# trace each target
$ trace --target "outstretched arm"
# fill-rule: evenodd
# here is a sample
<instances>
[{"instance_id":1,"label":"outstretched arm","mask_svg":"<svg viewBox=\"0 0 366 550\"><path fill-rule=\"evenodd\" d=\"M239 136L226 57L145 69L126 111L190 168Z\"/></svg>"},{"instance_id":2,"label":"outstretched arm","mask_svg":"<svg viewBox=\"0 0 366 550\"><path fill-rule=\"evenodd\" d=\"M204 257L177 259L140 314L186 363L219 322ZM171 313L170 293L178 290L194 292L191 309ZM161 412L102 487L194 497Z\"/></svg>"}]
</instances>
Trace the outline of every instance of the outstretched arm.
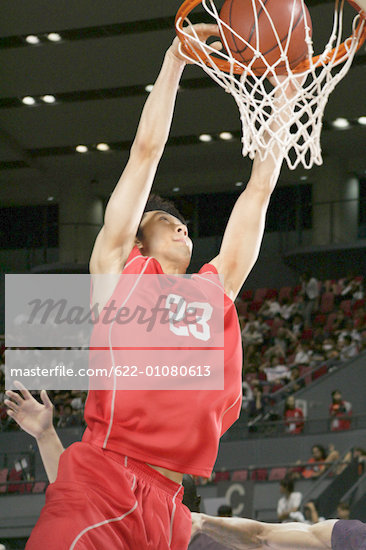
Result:
<instances>
[{"instance_id":1,"label":"outstretched arm","mask_svg":"<svg viewBox=\"0 0 366 550\"><path fill-rule=\"evenodd\" d=\"M136 135L130 153L128 162L117 185L112 194L107 206L105 214L104 225L97 237L92 254L90 264L90 273L121 273L130 252L133 247L137 231L153 182L157 168L169 134L179 83L186 61L179 52L179 39L175 38L167 52L159 75L144 107ZM200 24L195 26L195 30L203 40L214 34L218 34L217 25L210 25Z\"/></svg>"},{"instance_id":2,"label":"outstretched arm","mask_svg":"<svg viewBox=\"0 0 366 550\"><path fill-rule=\"evenodd\" d=\"M224 285L227 296L234 300L256 261L259 253L264 231L266 215L271 195L279 178L283 157L277 145L272 145L273 149L262 161L258 152L253 163L251 176L246 188L237 199L227 225L220 250L219 255L210 262L224 278ZM282 132L289 132L289 122L293 108L288 106L286 96L291 97L293 89L290 84L285 91L280 85L277 89L278 115L271 126L273 131L283 128Z\"/></svg>"},{"instance_id":3,"label":"outstretched arm","mask_svg":"<svg viewBox=\"0 0 366 550\"><path fill-rule=\"evenodd\" d=\"M21 392L22 396L15 392L8 390L6 392L8 399L4 400L5 405L8 407L7 414L16 421L21 428L36 439L46 473L50 483L56 481L59 460L60 456L64 450L63 446L53 426L52 420L53 416L53 406L45 390L42 390L40 394L43 404L39 403L19 381L14 383Z\"/></svg>"},{"instance_id":4,"label":"outstretched arm","mask_svg":"<svg viewBox=\"0 0 366 550\"><path fill-rule=\"evenodd\" d=\"M226 518L214 517L201 514L192 513L192 536L200 532L205 534L217 541L234 550L331 550L331 536L334 525L337 520L330 520L314 525L308 525L299 523L270 524L242 518Z\"/></svg>"}]
</instances>

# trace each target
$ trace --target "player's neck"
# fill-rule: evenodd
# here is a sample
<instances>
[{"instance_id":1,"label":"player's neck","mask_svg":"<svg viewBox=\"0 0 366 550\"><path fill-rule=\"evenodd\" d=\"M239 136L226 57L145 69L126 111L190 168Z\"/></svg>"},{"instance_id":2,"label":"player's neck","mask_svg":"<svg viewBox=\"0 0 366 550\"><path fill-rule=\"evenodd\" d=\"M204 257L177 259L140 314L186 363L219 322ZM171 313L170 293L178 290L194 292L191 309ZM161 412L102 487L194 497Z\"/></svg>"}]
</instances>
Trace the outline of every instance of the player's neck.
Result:
<instances>
[{"instance_id":1,"label":"player's neck","mask_svg":"<svg viewBox=\"0 0 366 550\"><path fill-rule=\"evenodd\" d=\"M185 262L183 262L171 261L165 258L156 258L158 261L164 273L164 274L171 275L176 275L185 274L187 269Z\"/></svg>"}]
</instances>

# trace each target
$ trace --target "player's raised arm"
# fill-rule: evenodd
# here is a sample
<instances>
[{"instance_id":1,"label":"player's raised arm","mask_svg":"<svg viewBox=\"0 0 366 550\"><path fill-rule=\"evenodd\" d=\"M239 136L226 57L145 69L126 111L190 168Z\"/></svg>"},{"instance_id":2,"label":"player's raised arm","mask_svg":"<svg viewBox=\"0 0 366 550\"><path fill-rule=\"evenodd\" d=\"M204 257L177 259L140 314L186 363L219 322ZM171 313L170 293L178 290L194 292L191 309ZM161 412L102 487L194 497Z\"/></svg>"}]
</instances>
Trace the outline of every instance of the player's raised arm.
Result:
<instances>
[{"instance_id":1,"label":"player's raised arm","mask_svg":"<svg viewBox=\"0 0 366 550\"><path fill-rule=\"evenodd\" d=\"M256 261L259 253L265 226L265 219L271 195L276 185L280 173L283 157L276 145L273 145L273 155L269 153L263 161L257 153L254 160L250 179L246 187L237 200L230 216L224 235L219 255L210 262L224 278L224 285L227 295L234 300ZM283 132L290 132L288 123L291 117L291 109L286 103L286 95L291 96L291 88L289 85L285 95L279 88L278 100L283 106L277 118L273 123L273 130L278 126L283 126Z\"/></svg>"},{"instance_id":2,"label":"player's raised arm","mask_svg":"<svg viewBox=\"0 0 366 550\"><path fill-rule=\"evenodd\" d=\"M96 240L90 262L90 273L120 273L133 246L138 227L153 183L154 177L169 134L177 92L181 75L186 62L179 52L179 41L177 37L167 52L159 75L144 107L136 135L130 153L129 159L120 179L112 194L107 206L105 214L104 224ZM195 27L198 34L205 40L213 34L217 34L217 25L201 25Z\"/></svg>"}]
</instances>

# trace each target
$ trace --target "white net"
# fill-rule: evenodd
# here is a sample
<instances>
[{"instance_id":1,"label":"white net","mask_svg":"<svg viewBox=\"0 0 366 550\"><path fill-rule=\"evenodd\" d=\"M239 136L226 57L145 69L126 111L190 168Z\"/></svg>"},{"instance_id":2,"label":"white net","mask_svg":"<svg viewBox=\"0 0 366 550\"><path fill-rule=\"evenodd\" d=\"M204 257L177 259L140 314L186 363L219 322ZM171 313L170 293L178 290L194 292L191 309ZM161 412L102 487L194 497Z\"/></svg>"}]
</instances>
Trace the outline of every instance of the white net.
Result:
<instances>
[{"instance_id":1,"label":"white net","mask_svg":"<svg viewBox=\"0 0 366 550\"><path fill-rule=\"evenodd\" d=\"M258 23L257 9L258 3L268 18L278 45L280 55L273 65L269 64L265 56L221 19L214 0L202 0L202 4L219 28L223 48L220 52L203 42L199 37L188 17L178 17L176 22L178 33L188 53L181 47L182 54L200 66L208 75L233 96L239 108L243 134L243 156L249 156L252 160L257 152L263 160L268 154L284 157L290 169L295 169L300 163L306 168L322 164L322 158L320 140L324 110L331 92L348 71L358 48L365 35L365 20L358 14L354 16L350 36L342 43L342 35L344 23L344 1L336 0L331 34L322 54L314 58L313 42L306 16L304 0L293 0L293 9L287 39L284 43L278 35L275 25L267 9L265 0L252 0L256 38L255 42L260 48L260 31ZM301 1L304 18L306 42L308 52L307 63L302 63L295 68L291 68L287 55L294 24L295 4ZM233 57L227 39L228 33L252 52L252 58L244 64ZM276 76L276 67L281 64L286 66L285 74L280 77ZM295 91L289 100L285 91L290 82ZM257 75L258 59L263 67L263 74Z\"/></svg>"}]
</instances>

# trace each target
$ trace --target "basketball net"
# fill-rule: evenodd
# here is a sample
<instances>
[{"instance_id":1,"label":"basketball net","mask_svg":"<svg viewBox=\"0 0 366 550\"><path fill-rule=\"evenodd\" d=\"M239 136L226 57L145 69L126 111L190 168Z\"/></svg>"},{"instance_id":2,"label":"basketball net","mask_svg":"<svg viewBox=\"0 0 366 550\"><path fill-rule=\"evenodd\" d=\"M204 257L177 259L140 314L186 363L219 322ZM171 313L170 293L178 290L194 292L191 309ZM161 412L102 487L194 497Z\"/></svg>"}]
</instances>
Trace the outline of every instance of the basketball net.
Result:
<instances>
[{"instance_id":1,"label":"basketball net","mask_svg":"<svg viewBox=\"0 0 366 550\"><path fill-rule=\"evenodd\" d=\"M295 169L300 163L306 168L322 164L322 158L320 140L324 110L330 94L349 70L356 52L366 38L366 26L363 12L357 14L353 20L351 35L342 43L344 0L336 0L331 35L322 54L314 57L313 43L305 12L304 0L301 0L304 18L306 42L308 51L308 59L291 70L286 53L290 42L294 19L294 6L287 40L282 43L263 0L257 0L269 19L276 38L281 55L274 65L269 65L261 52L239 35L226 23L222 20L213 0L186 0L177 14L176 23L177 33L181 40L180 49L182 55L200 66L215 81L233 96L239 108L243 134L242 141L242 154L253 159L257 153L262 160L270 153L275 160L284 157L290 169ZM201 40L187 17L189 11L200 3L218 26L225 51L218 51ZM245 65L234 58L229 49L223 28L227 29L254 54L252 60ZM260 44L259 29L255 1L252 0L255 24L256 44ZM265 66L264 74L259 75L255 74L254 63L259 57ZM276 65L285 62L287 73L279 79L276 73ZM294 94L288 100L285 91L290 82L295 90ZM269 84L269 76L275 86Z\"/></svg>"}]
</instances>

